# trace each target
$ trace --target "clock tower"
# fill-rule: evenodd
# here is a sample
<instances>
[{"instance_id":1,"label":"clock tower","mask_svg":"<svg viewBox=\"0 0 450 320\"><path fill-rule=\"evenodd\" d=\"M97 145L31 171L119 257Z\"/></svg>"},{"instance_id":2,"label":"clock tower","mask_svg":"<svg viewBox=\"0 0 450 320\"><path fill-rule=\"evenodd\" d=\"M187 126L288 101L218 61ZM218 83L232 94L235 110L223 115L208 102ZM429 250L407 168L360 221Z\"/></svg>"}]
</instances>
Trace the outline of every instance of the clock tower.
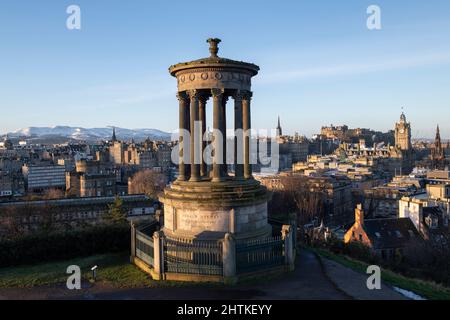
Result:
<instances>
[{"instance_id":1,"label":"clock tower","mask_svg":"<svg viewBox=\"0 0 450 320\"><path fill-rule=\"evenodd\" d=\"M411 124L406 121L406 117L403 111L400 117L400 121L395 125L395 145L398 149L403 151L407 151L411 150Z\"/></svg>"}]
</instances>

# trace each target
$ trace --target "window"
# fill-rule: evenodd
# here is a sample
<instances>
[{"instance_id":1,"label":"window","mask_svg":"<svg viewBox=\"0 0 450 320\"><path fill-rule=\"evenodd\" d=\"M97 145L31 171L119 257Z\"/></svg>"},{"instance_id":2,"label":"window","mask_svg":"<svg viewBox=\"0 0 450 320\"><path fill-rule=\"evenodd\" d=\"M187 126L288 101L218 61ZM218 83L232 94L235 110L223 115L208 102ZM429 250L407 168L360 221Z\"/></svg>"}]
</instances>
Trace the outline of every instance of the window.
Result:
<instances>
[{"instance_id":1,"label":"window","mask_svg":"<svg viewBox=\"0 0 450 320\"><path fill-rule=\"evenodd\" d=\"M363 241L363 237L362 234L359 234L359 241L363 242L361 241Z\"/></svg>"}]
</instances>

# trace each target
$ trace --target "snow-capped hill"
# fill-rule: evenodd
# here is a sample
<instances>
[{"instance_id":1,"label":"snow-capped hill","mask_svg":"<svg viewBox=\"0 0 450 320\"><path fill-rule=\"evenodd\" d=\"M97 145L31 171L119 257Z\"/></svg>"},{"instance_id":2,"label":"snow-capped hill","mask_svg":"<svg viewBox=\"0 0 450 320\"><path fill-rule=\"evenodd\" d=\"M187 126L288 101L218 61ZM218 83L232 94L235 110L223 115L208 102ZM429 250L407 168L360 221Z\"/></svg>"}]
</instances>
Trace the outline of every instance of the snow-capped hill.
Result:
<instances>
[{"instance_id":1,"label":"snow-capped hill","mask_svg":"<svg viewBox=\"0 0 450 320\"><path fill-rule=\"evenodd\" d=\"M24 128L8 134L10 137L23 138L39 138L53 136L57 136L77 140L95 141L102 140L110 140L112 136L113 127L97 128L88 128L64 126L56 126L54 127L32 127ZM116 135L119 140L129 140L133 139L138 140L143 140L147 138L165 140L170 140L170 133L165 132L155 129L136 129L116 128Z\"/></svg>"}]
</instances>

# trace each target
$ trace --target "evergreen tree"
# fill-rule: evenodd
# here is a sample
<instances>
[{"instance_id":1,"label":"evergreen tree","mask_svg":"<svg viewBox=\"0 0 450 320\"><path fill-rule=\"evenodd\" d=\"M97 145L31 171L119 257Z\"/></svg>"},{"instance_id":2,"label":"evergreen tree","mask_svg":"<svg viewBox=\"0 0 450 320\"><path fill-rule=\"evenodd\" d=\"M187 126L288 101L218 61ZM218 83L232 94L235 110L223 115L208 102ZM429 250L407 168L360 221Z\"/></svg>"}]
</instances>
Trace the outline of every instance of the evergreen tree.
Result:
<instances>
[{"instance_id":1,"label":"evergreen tree","mask_svg":"<svg viewBox=\"0 0 450 320\"><path fill-rule=\"evenodd\" d=\"M123 204L123 200L118 197L116 197L113 203L108 206L109 209L107 214L104 217L105 220L110 223L115 224L126 224L127 222L127 214L124 208Z\"/></svg>"}]
</instances>

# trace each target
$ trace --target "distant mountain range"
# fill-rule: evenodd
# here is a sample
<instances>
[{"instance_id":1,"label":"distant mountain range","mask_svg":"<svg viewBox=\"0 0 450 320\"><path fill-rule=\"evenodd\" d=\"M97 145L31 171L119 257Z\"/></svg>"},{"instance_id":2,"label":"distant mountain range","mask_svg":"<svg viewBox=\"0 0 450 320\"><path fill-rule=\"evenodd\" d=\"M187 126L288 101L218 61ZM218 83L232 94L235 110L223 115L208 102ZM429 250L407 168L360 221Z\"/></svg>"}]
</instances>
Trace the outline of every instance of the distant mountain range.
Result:
<instances>
[{"instance_id":1,"label":"distant mountain range","mask_svg":"<svg viewBox=\"0 0 450 320\"><path fill-rule=\"evenodd\" d=\"M8 137L11 138L31 140L59 140L92 141L111 140L113 129L112 127L98 128L88 128L64 126L57 126L53 127L30 127L18 130L14 132L8 133ZM170 140L172 134L155 129L130 129L115 127L116 135L118 140L128 141L132 139L139 141L149 138L152 140Z\"/></svg>"}]
</instances>

